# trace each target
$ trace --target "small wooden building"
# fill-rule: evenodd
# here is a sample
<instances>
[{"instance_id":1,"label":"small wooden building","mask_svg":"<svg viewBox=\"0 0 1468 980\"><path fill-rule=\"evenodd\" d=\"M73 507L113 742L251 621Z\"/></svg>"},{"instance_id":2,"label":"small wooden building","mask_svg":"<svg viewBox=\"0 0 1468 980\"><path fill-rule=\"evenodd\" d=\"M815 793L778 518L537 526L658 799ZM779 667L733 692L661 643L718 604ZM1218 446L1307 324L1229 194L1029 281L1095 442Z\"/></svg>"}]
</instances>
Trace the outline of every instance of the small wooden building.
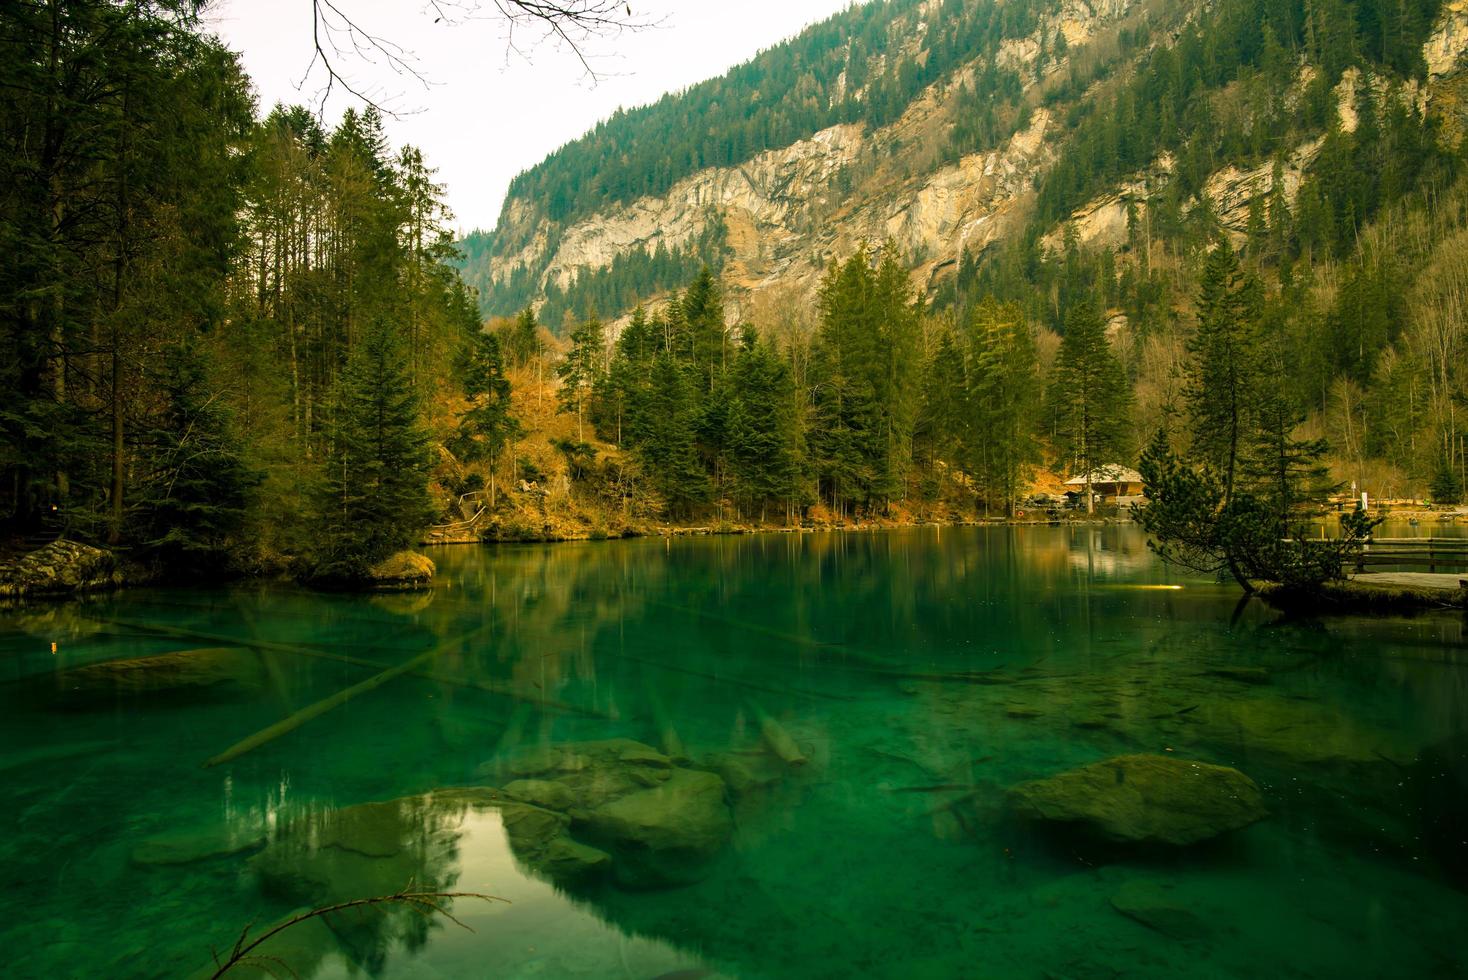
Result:
<instances>
[{"instance_id":1,"label":"small wooden building","mask_svg":"<svg viewBox=\"0 0 1468 980\"><path fill-rule=\"evenodd\" d=\"M1144 493L1144 484L1141 476L1136 470L1113 464L1098 467L1090 473L1090 482L1093 493L1101 500L1122 500L1139 497ZM1083 474L1068 480L1065 485L1068 492L1084 495L1087 482L1087 477Z\"/></svg>"}]
</instances>

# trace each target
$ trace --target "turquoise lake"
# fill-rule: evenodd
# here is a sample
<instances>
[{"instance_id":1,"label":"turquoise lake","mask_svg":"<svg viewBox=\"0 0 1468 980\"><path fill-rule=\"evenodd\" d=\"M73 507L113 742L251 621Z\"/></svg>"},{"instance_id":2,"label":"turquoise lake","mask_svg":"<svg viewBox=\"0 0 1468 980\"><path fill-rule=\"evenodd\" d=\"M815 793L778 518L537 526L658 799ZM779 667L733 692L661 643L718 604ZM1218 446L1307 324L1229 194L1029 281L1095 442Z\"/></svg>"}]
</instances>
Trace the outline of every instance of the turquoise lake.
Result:
<instances>
[{"instance_id":1,"label":"turquoise lake","mask_svg":"<svg viewBox=\"0 0 1468 980\"><path fill-rule=\"evenodd\" d=\"M1165 569L1133 526L781 534L430 550L440 570L431 593L372 597L321 595L277 585L129 590L108 597L0 611L0 975L10 978L209 976L245 925L260 930L301 909L403 890L485 893L445 905L457 921L395 905L341 914L287 930L266 951L277 959L240 966L225 976L542 978L1311 977L1468 976L1468 632L1462 612L1398 617L1287 617L1223 584ZM1268 817L1199 846L1114 848L1020 820L1009 801L1012 786L1134 753L1234 766L1260 786ZM603 805L635 824L630 798L685 787L689 807L621 838ZM302 723L212 766L205 763L304 710Z\"/></svg>"}]
</instances>

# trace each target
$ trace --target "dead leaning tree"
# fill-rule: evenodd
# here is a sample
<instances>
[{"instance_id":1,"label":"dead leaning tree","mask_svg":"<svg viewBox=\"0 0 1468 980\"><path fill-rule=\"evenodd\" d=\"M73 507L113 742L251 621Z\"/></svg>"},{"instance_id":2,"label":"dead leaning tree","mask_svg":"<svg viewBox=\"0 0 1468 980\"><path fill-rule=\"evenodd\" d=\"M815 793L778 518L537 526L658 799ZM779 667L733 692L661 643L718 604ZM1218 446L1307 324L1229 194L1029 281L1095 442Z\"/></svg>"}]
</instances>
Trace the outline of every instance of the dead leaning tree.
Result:
<instances>
[{"instance_id":1,"label":"dead leaning tree","mask_svg":"<svg viewBox=\"0 0 1468 980\"><path fill-rule=\"evenodd\" d=\"M626 0L427 0L423 15L433 14L435 23L457 24L477 20L492 20L504 26L505 52L527 58L529 47L549 42L570 49L592 81L602 77L592 66L588 46L591 42L654 26L656 22L637 18ZM339 67L342 60L351 59L384 66L399 76L409 77L426 88L430 83L412 52L386 36L371 31L350 12L353 0L311 0L313 54L301 82L302 86L319 67L326 75L319 102L322 108L337 85L357 99L389 116L393 114L348 78ZM522 44L519 37L531 33L530 45Z\"/></svg>"}]
</instances>

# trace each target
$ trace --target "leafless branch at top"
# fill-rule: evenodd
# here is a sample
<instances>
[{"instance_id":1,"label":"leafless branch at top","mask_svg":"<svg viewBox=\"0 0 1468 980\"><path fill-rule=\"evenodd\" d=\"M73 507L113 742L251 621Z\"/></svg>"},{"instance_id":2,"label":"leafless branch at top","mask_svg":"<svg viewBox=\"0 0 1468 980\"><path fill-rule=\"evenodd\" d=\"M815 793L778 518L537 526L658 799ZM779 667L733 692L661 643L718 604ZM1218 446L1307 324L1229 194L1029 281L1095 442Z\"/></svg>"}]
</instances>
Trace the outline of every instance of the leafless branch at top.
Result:
<instances>
[{"instance_id":1,"label":"leafless branch at top","mask_svg":"<svg viewBox=\"0 0 1468 980\"><path fill-rule=\"evenodd\" d=\"M547 42L566 47L577 57L587 76L594 81L602 76L592 66L588 48L592 42L617 36L620 32L654 26L652 21L638 19L628 0L484 0L426 0L422 15L434 17L434 23L459 24L470 20L491 19L504 24L506 50L525 57L529 50L521 45L516 34L533 33L532 45ZM413 52L387 37L374 32L350 12L351 0L311 0L313 53L301 85L319 68L326 76L318 101L322 108L337 87L387 115L399 115L385 105L382 96L353 82L341 65L352 60L372 65L383 65L399 77L408 77L426 88L430 83Z\"/></svg>"}]
</instances>

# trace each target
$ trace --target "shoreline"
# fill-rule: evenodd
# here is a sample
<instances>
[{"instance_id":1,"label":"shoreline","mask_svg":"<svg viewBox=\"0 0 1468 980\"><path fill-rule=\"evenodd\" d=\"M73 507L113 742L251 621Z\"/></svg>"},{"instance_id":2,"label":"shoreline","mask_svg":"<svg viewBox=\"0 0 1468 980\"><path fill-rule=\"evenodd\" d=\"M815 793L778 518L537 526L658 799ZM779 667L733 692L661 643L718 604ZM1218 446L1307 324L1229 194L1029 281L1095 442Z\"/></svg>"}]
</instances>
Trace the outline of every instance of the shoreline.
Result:
<instances>
[{"instance_id":1,"label":"shoreline","mask_svg":"<svg viewBox=\"0 0 1468 980\"><path fill-rule=\"evenodd\" d=\"M906 520L882 520L863 522L826 522L795 525L726 522L698 525L679 524L628 526L612 530L598 529L562 531L546 530L542 533L512 534L500 537L464 534L420 537L418 547L475 544L491 545L584 542L656 537L727 536L762 534L794 534L844 532L869 532L918 528L1116 526L1136 523L1127 515L1099 515L1094 517L1047 518L1043 519L1003 518Z\"/></svg>"}]
</instances>

